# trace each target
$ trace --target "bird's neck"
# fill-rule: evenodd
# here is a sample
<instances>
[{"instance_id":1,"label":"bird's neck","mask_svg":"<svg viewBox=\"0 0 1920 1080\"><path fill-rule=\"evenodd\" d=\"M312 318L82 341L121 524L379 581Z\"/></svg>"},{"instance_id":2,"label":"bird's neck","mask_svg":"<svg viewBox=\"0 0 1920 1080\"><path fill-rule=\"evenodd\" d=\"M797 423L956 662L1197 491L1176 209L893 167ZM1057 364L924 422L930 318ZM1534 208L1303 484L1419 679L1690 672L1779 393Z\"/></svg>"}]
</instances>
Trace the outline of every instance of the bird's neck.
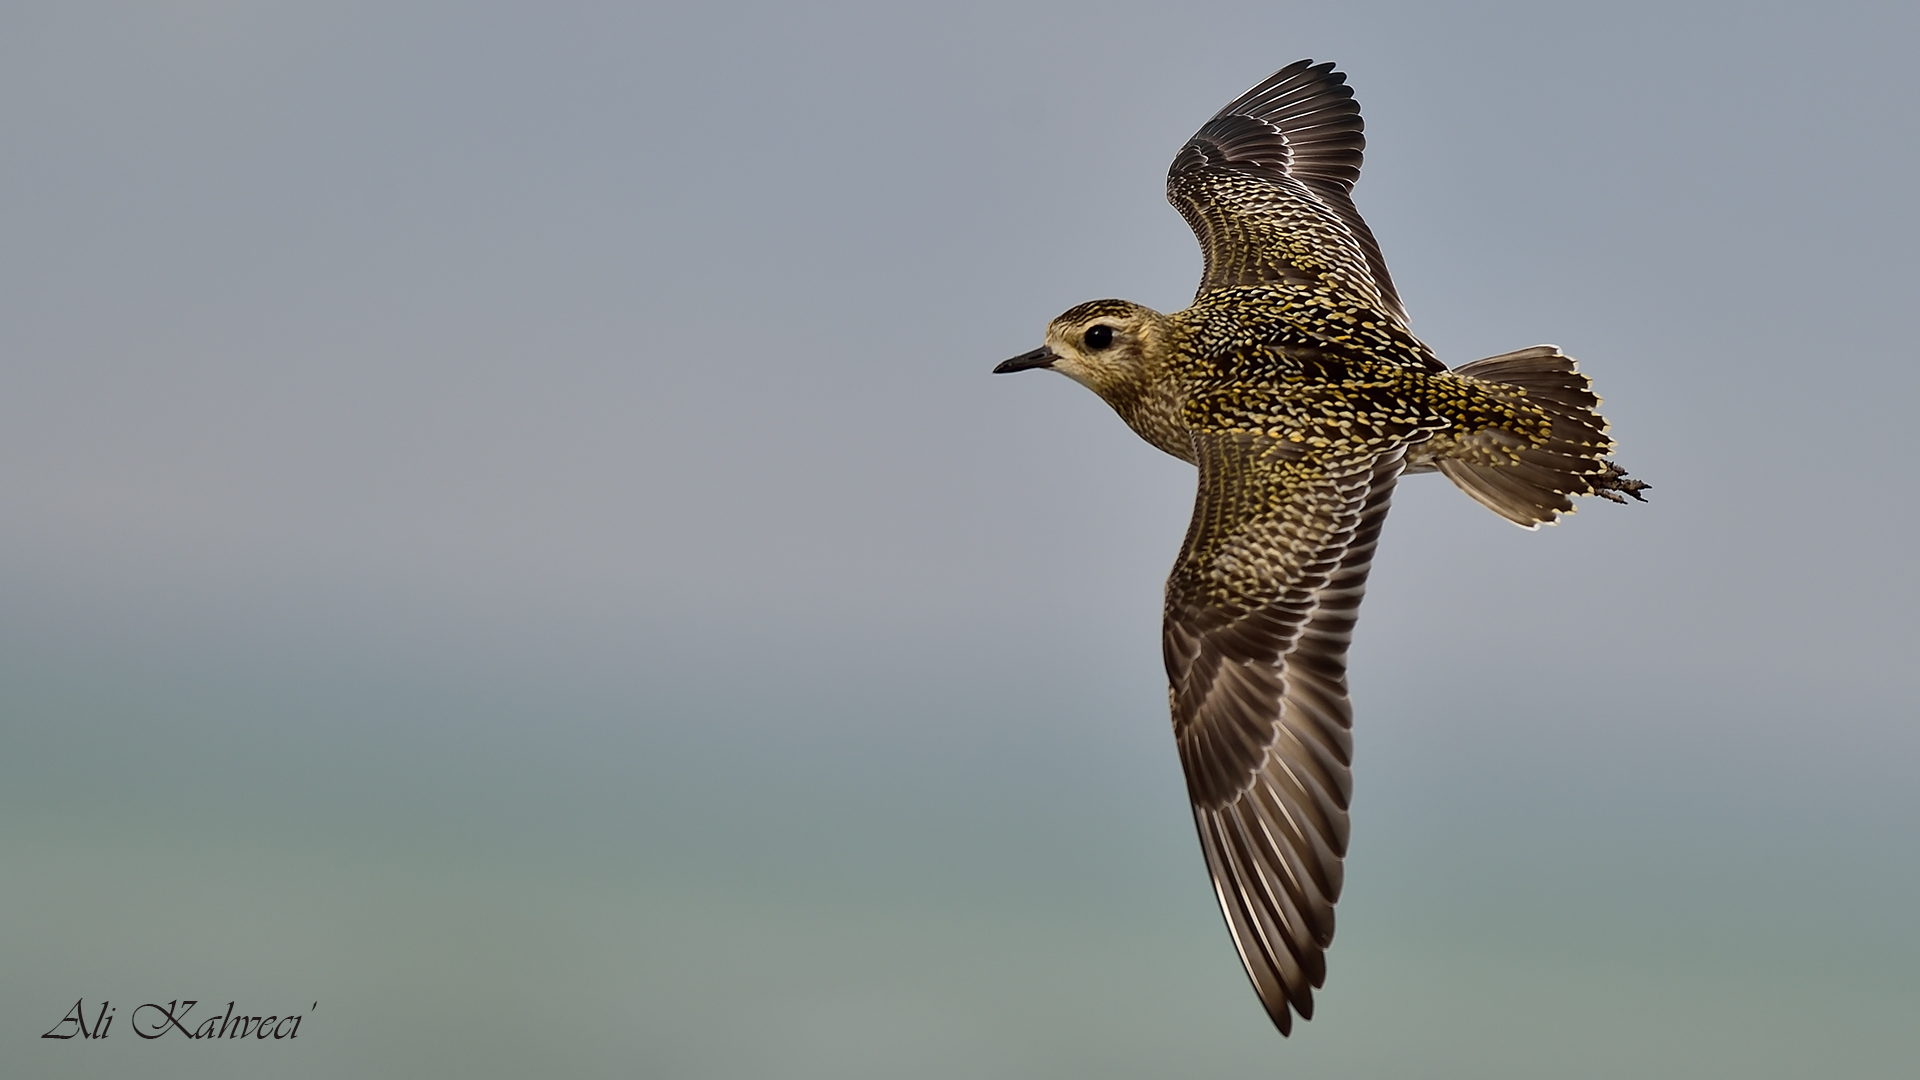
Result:
<instances>
[{"instance_id":1,"label":"bird's neck","mask_svg":"<svg viewBox=\"0 0 1920 1080\"><path fill-rule=\"evenodd\" d=\"M1188 463L1195 461L1190 436L1182 417L1184 386L1175 368L1183 330L1175 320L1161 316L1143 343L1143 354L1137 377L1120 384L1100 389L1100 394L1133 431L1150 444Z\"/></svg>"}]
</instances>

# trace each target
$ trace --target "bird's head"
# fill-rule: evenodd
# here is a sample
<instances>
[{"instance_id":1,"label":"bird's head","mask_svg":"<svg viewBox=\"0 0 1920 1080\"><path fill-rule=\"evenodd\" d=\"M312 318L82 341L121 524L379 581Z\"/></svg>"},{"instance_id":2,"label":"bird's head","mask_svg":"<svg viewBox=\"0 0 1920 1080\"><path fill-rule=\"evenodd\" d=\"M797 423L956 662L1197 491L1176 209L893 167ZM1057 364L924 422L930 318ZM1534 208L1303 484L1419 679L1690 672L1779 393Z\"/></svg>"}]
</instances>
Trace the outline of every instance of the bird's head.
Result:
<instances>
[{"instance_id":1,"label":"bird's head","mask_svg":"<svg viewBox=\"0 0 1920 1080\"><path fill-rule=\"evenodd\" d=\"M1166 317L1144 306L1121 300L1098 300L1080 304L1054 319L1047 329L1045 346L1004 362L993 369L997 374L1036 368L1049 368L1070 377L1113 403L1139 395L1152 377L1165 342Z\"/></svg>"}]
</instances>

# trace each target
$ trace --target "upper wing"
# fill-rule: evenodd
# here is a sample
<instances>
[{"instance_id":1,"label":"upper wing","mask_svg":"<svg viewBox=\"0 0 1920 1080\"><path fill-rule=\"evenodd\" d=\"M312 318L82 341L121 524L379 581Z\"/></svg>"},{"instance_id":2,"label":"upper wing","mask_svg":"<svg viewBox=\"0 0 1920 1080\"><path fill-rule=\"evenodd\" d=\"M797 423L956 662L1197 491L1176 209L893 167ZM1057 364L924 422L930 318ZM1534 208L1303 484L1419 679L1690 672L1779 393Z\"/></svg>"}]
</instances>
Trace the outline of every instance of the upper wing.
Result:
<instances>
[{"instance_id":1,"label":"upper wing","mask_svg":"<svg viewBox=\"0 0 1920 1080\"><path fill-rule=\"evenodd\" d=\"M1351 714L1344 663L1372 556L1406 452L1332 462L1303 457L1297 445L1256 436L1212 434L1198 438L1200 493L1182 556L1169 581L1163 639L1175 733L1205 856L1223 914L1252 983L1281 1033L1291 1031L1291 1010L1310 1020L1313 988L1323 985L1347 841L1351 753Z\"/></svg>"},{"instance_id":2,"label":"upper wing","mask_svg":"<svg viewBox=\"0 0 1920 1080\"><path fill-rule=\"evenodd\" d=\"M1354 207L1350 192L1359 175L1365 143L1362 118L1344 74L1333 70L1333 64L1303 60L1291 64L1222 109L1179 151L1168 173L1168 197L1197 235L1206 261L1200 291L1226 286L1271 283L1315 284L1327 272L1402 324L1407 319L1373 235Z\"/></svg>"}]
</instances>

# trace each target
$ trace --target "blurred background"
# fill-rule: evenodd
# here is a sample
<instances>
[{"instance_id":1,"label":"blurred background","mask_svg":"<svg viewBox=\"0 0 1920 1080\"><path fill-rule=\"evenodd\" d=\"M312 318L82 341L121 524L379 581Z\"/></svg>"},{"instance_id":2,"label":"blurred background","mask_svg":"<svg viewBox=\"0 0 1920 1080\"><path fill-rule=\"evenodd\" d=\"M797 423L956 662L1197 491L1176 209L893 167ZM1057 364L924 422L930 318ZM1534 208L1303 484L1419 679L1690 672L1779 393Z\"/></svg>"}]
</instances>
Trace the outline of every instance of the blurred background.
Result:
<instances>
[{"instance_id":1,"label":"blurred background","mask_svg":"<svg viewBox=\"0 0 1920 1080\"><path fill-rule=\"evenodd\" d=\"M0 1060L27 1077L637 1076L666 1078L1135 1077L1910 1077L1920 1058L1920 692L1915 689L1915 202L1918 8L1899 3L502 4L196 1L5 6L0 33ZM1198 280L1198 249L1161 191L1173 152L1223 102L1295 58L1338 60L1366 109L1369 164L1357 192L1421 334L1452 362L1555 341L1592 373L1647 506L1591 505L1555 530L1515 530L1433 476L1401 485L1353 656L1358 754L1351 871L1318 1018L1282 1041L1247 988L1206 882L1168 729L1158 643L1159 590L1185 527L1193 480L1064 378L988 376L1072 303L1108 295L1178 309ZM306 1013L297 1043L135 1039L133 1006L189 998L246 1013ZM117 1010L107 1041L41 1040L77 998Z\"/></svg>"}]
</instances>

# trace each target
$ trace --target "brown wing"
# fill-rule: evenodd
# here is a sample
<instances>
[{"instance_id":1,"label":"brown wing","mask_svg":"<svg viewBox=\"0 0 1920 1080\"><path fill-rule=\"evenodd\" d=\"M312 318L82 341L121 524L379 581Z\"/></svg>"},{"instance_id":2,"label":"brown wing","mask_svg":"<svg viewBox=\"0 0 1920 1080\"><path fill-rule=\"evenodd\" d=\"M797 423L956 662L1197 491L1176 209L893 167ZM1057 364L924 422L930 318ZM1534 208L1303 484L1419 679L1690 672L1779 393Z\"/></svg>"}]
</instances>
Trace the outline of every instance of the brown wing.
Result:
<instances>
[{"instance_id":1,"label":"brown wing","mask_svg":"<svg viewBox=\"0 0 1920 1080\"><path fill-rule=\"evenodd\" d=\"M1197 440L1200 492L1183 554L1169 582L1163 640L1175 732L1202 846L1225 920L1252 983L1279 1031L1290 1033L1292 1012L1311 1019L1314 988L1323 985L1347 841L1351 753L1351 713L1345 677L1346 653L1378 537L1404 458L1404 448L1373 459L1322 462L1301 457L1297 445L1254 436L1204 435Z\"/></svg>"},{"instance_id":2,"label":"brown wing","mask_svg":"<svg viewBox=\"0 0 1920 1080\"><path fill-rule=\"evenodd\" d=\"M1282 283L1311 286L1332 272L1345 288L1404 324L1406 316L1374 237L1352 203L1351 190L1360 173L1365 142L1359 106L1335 65L1304 60L1291 64L1222 109L1179 151L1168 173L1168 198L1193 228L1206 258L1200 292L1225 286Z\"/></svg>"}]
</instances>

